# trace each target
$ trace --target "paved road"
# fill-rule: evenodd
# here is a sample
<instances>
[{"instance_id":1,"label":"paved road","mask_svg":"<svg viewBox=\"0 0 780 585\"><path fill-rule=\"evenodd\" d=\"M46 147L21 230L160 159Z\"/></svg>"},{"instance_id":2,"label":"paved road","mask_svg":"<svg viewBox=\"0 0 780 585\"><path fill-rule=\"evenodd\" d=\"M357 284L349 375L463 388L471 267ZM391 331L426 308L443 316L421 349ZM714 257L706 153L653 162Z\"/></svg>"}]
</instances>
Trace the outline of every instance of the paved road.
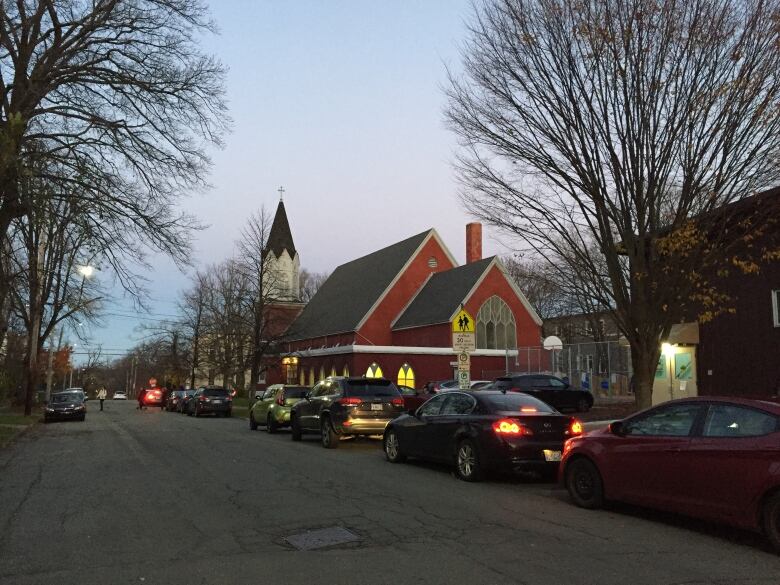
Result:
<instances>
[{"instance_id":1,"label":"paved road","mask_svg":"<svg viewBox=\"0 0 780 585\"><path fill-rule=\"evenodd\" d=\"M240 419L195 419L156 410L137 412L131 403L108 402L106 412L98 413L93 402L86 423L59 423L36 428L0 454L0 584L228 584L233 583L326 584L443 583L651 585L728 583L777 585L780 581L780 558L770 553L760 537L663 515L644 513L627 507L591 513L574 507L554 485L512 479L469 484L456 480L442 467L419 464L393 465L386 463L376 442L350 442L333 451L323 450L315 439L292 444L288 434L251 433ZM362 538L360 542L319 551L296 551L286 544L283 537L329 526L343 526Z\"/></svg>"}]
</instances>

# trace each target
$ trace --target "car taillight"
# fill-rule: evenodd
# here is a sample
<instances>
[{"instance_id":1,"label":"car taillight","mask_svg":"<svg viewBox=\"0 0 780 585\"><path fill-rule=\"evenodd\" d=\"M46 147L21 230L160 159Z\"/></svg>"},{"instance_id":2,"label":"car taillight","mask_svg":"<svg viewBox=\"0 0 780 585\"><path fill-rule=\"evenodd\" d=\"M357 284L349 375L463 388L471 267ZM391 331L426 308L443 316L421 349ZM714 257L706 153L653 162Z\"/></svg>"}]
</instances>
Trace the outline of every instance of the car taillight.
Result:
<instances>
[{"instance_id":1,"label":"car taillight","mask_svg":"<svg viewBox=\"0 0 780 585\"><path fill-rule=\"evenodd\" d=\"M357 397L345 397L339 399L338 402L339 404L347 406L351 406L358 405L362 403L362 399Z\"/></svg>"},{"instance_id":2,"label":"car taillight","mask_svg":"<svg viewBox=\"0 0 780 585\"><path fill-rule=\"evenodd\" d=\"M584 431L583 426L579 420L572 418L567 434L571 436L575 436L582 435Z\"/></svg>"},{"instance_id":3,"label":"car taillight","mask_svg":"<svg viewBox=\"0 0 780 585\"><path fill-rule=\"evenodd\" d=\"M404 402L403 398L399 397L391 399L391 404L395 406L404 406Z\"/></svg>"},{"instance_id":4,"label":"car taillight","mask_svg":"<svg viewBox=\"0 0 780 585\"><path fill-rule=\"evenodd\" d=\"M515 421L508 419L502 419L493 423L492 427L495 433L504 435L521 436L530 436L534 433L529 428Z\"/></svg>"},{"instance_id":5,"label":"car taillight","mask_svg":"<svg viewBox=\"0 0 780 585\"><path fill-rule=\"evenodd\" d=\"M207 397L203 395L202 395L198 397L199 401L206 401L207 399Z\"/></svg>"}]
</instances>

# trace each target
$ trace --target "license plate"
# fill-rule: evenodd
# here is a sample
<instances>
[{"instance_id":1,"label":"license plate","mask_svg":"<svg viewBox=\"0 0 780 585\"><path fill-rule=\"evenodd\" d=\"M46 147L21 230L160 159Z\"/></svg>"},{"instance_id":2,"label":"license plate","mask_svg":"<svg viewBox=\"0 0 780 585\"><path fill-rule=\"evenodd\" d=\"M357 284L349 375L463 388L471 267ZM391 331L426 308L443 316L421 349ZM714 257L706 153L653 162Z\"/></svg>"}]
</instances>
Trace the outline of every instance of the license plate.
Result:
<instances>
[{"instance_id":1,"label":"license plate","mask_svg":"<svg viewBox=\"0 0 780 585\"><path fill-rule=\"evenodd\" d=\"M221 404L222 402L222 400L213 400L212 402L215 404Z\"/></svg>"},{"instance_id":2,"label":"license plate","mask_svg":"<svg viewBox=\"0 0 780 585\"><path fill-rule=\"evenodd\" d=\"M371 410L379 411L383 410L383 405L381 404L371 404Z\"/></svg>"},{"instance_id":3,"label":"license plate","mask_svg":"<svg viewBox=\"0 0 780 585\"><path fill-rule=\"evenodd\" d=\"M548 450L543 450L543 451L546 462L559 462L561 459L561 455L562 455L561 451L553 450Z\"/></svg>"}]
</instances>

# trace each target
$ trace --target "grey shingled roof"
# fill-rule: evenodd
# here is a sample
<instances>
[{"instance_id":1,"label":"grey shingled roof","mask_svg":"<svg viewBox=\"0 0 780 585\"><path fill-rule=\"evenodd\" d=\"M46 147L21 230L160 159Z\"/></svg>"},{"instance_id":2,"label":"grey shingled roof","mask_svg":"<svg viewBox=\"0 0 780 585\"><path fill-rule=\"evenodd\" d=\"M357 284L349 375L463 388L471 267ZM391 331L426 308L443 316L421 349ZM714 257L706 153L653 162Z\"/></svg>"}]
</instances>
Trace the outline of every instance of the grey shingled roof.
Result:
<instances>
[{"instance_id":1,"label":"grey shingled roof","mask_svg":"<svg viewBox=\"0 0 780 585\"><path fill-rule=\"evenodd\" d=\"M277 208L269 235L266 247L266 251L271 250L278 259L286 248L291 258L295 257L296 251L283 201L280 201Z\"/></svg>"},{"instance_id":2,"label":"grey shingled roof","mask_svg":"<svg viewBox=\"0 0 780 585\"><path fill-rule=\"evenodd\" d=\"M353 331L429 234L432 230L428 230L368 255L339 266L323 284L288 331L287 337L291 340L306 339Z\"/></svg>"},{"instance_id":3,"label":"grey shingled roof","mask_svg":"<svg viewBox=\"0 0 780 585\"><path fill-rule=\"evenodd\" d=\"M464 300L466 296L486 270L495 257L490 257L472 263L434 274L419 292L393 326L393 330L443 323L449 320Z\"/></svg>"}]
</instances>

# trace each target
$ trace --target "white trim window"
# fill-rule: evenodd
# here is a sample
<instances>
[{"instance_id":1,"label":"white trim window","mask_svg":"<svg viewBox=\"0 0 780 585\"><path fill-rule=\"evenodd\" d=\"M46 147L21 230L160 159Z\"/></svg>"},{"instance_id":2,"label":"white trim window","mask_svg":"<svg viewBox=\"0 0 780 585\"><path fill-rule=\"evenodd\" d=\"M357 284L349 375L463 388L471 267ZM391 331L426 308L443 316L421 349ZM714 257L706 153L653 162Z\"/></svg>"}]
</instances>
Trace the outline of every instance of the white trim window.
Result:
<instances>
[{"instance_id":1,"label":"white trim window","mask_svg":"<svg viewBox=\"0 0 780 585\"><path fill-rule=\"evenodd\" d=\"M773 290L772 293L773 320L774 327L780 327L780 290Z\"/></svg>"}]
</instances>

